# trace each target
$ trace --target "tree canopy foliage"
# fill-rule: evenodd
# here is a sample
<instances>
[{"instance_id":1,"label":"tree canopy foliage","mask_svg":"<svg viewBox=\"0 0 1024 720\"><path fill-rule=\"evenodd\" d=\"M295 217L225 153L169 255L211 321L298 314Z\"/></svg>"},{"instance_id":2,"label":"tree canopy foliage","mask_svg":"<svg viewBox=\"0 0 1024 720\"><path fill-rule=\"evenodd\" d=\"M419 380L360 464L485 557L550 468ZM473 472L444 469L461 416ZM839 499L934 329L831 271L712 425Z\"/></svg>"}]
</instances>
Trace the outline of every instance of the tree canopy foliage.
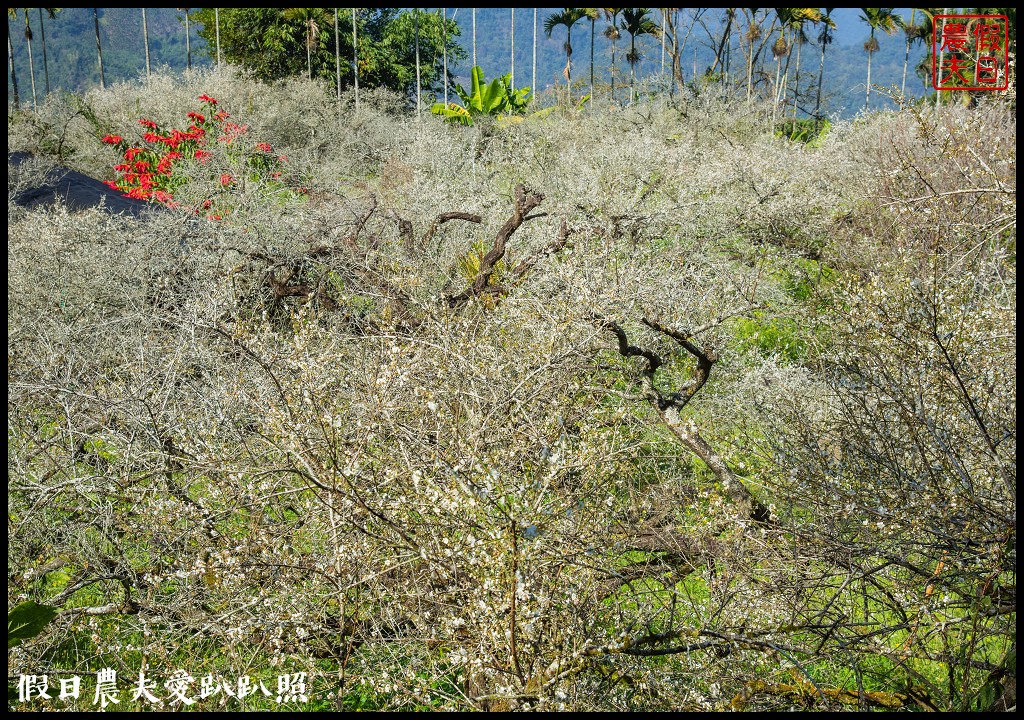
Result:
<instances>
[{"instance_id":1,"label":"tree canopy foliage","mask_svg":"<svg viewBox=\"0 0 1024 720\"><path fill-rule=\"evenodd\" d=\"M354 85L351 11L338 14L338 43L335 39L334 13L325 9L227 8L220 10L220 42L223 55L228 62L247 68L262 80L275 80L307 73L307 49L311 55L312 76L332 81L336 79L336 58L340 58L342 89ZM459 35L459 24L449 19L442 29L442 20L438 13L404 11L394 8L367 8L356 11L359 83L363 87L384 87L410 94L416 91L416 22L418 22L422 86L429 91L440 88L443 71L442 45L446 37L450 62L463 59L467 55L454 39ZM190 17L202 25L200 34L207 42L206 51L216 59L216 27L213 8L190 12Z\"/></svg>"}]
</instances>

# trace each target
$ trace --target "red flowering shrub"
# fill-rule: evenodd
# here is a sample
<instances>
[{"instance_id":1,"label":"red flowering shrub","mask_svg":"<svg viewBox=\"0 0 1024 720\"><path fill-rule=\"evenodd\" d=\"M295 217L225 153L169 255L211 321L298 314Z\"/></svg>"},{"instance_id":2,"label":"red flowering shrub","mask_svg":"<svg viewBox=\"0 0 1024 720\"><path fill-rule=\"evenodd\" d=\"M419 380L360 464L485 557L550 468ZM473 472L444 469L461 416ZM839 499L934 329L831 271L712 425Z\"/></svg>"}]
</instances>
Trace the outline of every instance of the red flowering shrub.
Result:
<instances>
[{"instance_id":1,"label":"red flowering shrub","mask_svg":"<svg viewBox=\"0 0 1024 720\"><path fill-rule=\"evenodd\" d=\"M282 165L288 157L275 154L269 142L258 142L252 150L245 149L240 139L249 132L248 125L241 125L229 120L230 114L216 107L219 101L203 93L198 99L203 102L202 112L190 111L186 116L190 124L187 130L161 128L155 121L143 118L138 121L144 129L140 142L133 144L120 135L106 134L100 142L118 147L125 161L113 166L118 178L104 183L129 197L163 204L173 208L179 206L173 197L178 188L189 182L191 175L180 171L180 162L206 165L215 154L208 149L214 142L224 143L231 168L210 168L210 178L219 178L219 185L227 192L239 178L246 177L255 182L270 182L282 187ZM230 204L221 199L207 199L194 212L208 210L207 218L217 219L230 211Z\"/></svg>"}]
</instances>

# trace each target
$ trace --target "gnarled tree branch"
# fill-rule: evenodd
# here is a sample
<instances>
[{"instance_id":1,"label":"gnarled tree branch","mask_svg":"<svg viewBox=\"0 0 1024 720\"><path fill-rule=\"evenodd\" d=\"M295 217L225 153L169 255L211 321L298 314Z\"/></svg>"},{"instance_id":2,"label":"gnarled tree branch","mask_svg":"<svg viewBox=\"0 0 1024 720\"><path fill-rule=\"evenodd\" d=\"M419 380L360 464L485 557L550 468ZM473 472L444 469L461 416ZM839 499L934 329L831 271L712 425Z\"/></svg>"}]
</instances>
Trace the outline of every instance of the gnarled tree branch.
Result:
<instances>
[{"instance_id":1,"label":"gnarled tree branch","mask_svg":"<svg viewBox=\"0 0 1024 720\"><path fill-rule=\"evenodd\" d=\"M692 420L684 420L680 412L706 383L713 366L719 359L717 353L710 347L700 347L693 340L692 334L674 329L648 318L641 319L644 325L674 340L697 360L695 377L682 391L665 394L658 389L654 381L657 370L664 364L664 360L654 351L631 344L625 331L617 322L597 316L593 322L616 335L618 351L624 357L643 357L646 361L642 382L647 398L666 426L683 444L709 467L721 483L722 487L737 506L739 519L752 519L758 522L768 522L771 512L753 496L698 431Z\"/></svg>"},{"instance_id":2,"label":"gnarled tree branch","mask_svg":"<svg viewBox=\"0 0 1024 720\"><path fill-rule=\"evenodd\" d=\"M441 213L437 217L431 224L421 241L420 245L422 247L429 243L440 226L443 224L453 220L461 220L478 224L482 223L482 216L475 214L455 211L453 212Z\"/></svg>"},{"instance_id":3,"label":"gnarled tree branch","mask_svg":"<svg viewBox=\"0 0 1024 720\"><path fill-rule=\"evenodd\" d=\"M467 289L460 294L448 297L448 302L451 307L462 307L473 298L486 292L496 265L504 256L507 243L513 233L529 218L529 213L543 202L544 196L527 188L522 184L517 184L514 191L513 213L496 234L493 245L480 261L479 272Z\"/></svg>"}]
</instances>

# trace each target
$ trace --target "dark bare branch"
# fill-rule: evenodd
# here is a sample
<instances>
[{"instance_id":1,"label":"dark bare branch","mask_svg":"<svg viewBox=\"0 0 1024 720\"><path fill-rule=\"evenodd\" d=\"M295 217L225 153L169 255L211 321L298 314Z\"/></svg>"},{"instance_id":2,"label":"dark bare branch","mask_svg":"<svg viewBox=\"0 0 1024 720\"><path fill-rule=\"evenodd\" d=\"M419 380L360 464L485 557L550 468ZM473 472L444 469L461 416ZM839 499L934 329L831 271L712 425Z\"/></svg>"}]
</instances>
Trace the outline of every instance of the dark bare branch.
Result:
<instances>
[{"instance_id":1,"label":"dark bare branch","mask_svg":"<svg viewBox=\"0 0 1024 720\"><path fill-rule=\"evenodd\" d=\"M680 392L665 395L654 385L654 375L665 362L655 352L630 344L625 332L616 322L603 318L597 317L593 320L601 327L612 332L618 340L618 352L625 357L641 356L647 359L648 363L643 382L648 399L664 423L681 442L707 465L719 480L723 488L737 506L740 520L752 519L760 523L769 522L771 515L770 510L757 500L738 479L725 462L699 433L692 420L684 420L679 413L706 383L713 365L719 358L711 348L702 349L692 342L690 334L669 328L645 317L641 321L650 328L671 338L697 359L694 379Z\"/></svg>"},{"instance_id":2,"label":"dark bare branch","mask_svg":"<svg viewBox=\"0 0 1024 720\"><path fill-rule=\"evenodd\" d=\"M504 257L507 242L515 231L521 226L529 213L543 201L544 196L538 193L526 189L524 185L518 184L515 189L513 214L498 231L494 244L485 256L481 259L479 272L472 285L475 292L479 293L487 285L494 270L496 263Z\"/></svg>"},{"instance_id":3,"label":"dark bare branch","mask_svg":"<svg viewBox=\"0 0 1024 720\"><path fill-rule=\"evenodd\" d=\"M511 274L514 279L521 280L531 268L535 266L539 261L562 250L568 242L571 232L566 220L562 220L561 226L557 237L538 252L520 262L512 272Z\"/></svg>"},{"instance_id":4,"label":"dark bare branch","mask_svg":"<svg viewBox=\"0 0 1024 720\"><path fill-rule=\"evenodd\" d=\"M461 220L477 224L482 223L482 216L475 214L455 211L455 212L440 213L432 223L423 237L420 244L422 248L429 243L441 225L453 220Z\"/></svg>"},{"instance_id":5,"label":"dark bare branch","mask_svg":"<svg viewBox=\"0 0 1024 720\"><path fill-rule=\"evenodd\" d=\"M654 351L645 349L630 343L625 332L619 324L611 320L598 316L593 316L592 320L601 328L609 330L616 336L618 343L618 352L625 357L644 357L648 362L645 372L651 376L664 364L664 360Z\"/></svg>"},{"instance_id":6,"label":"dark bare branch","mask_svg":"<svg viewBox=\"0 0 1024 720\"><path fill-rule=\"evenodd\" d=\"M529 218L529 213L543 201L544 196L539 193L529 190L522 184L518 184L515 188L514 194L513 213L496 234L494 244L480 261L479 272L468 288L458 295L448 297L449 307L461 307L475 297L487 292L496 265L504 257L507 243L516 230Z\"/></svg>"}]
</instances>

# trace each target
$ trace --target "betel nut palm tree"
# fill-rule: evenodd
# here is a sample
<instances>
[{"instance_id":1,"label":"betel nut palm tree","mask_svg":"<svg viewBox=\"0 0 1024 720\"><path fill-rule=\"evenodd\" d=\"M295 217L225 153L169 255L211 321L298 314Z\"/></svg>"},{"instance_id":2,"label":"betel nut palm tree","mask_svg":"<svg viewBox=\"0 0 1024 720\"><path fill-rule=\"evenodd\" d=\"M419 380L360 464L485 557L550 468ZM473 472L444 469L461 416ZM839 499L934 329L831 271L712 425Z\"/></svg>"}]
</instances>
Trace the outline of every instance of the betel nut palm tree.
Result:
<instances>
[{"instance_id":1,"label":"betel nut palm tree","mask_svg":"<svg viewBox=\"0 0 1024 720\"><path fill-rule=\"evenodd\" d=\"M833 42L834 36L832 31L836 29L836 22L830 17L835 8L825 8L821 19L822 29L818 37L819 44L821 50L814 116L816 124L816 129L820 120L820 112L825 55L827 46Z\"/></svg>"},{"instance_id":2,"label":"betel nut palm tree","mask_svg":"<svg viewBox=\"0 0 1024 720\"><path fill-rule=\"evenodd\" d=\"M788 82L791 52L794 46L797 47L798 54L797 61L797 75L799 79L799 68L800 62L799 55L801 45L807 38L804 32L804 25L809 22L816 24L823 21L823 14L818 8L774 8L780 24L779 37L772 49L777 65L775 100L773 111L773 121L780 102L785 104L788 94ZM784 76L780 76L781 64L782 57L786 57L786 66ZM796 97L799 91L798 86L794 95L794 110L796 105Z\"/></svg>"},{"instance_id":3,"label":"betel nut palm tree","mask_svg":"<svg viewBox=\"0 0 1024 720\"><path fill-rule=\"evenodd\" d=\"M329 25L332 19L324 8L288 8L283 11L283 15L286 20L301 25L304 29L307 58L307 70L308 78L312 80L312 51L319 43L323 27Z\"/></svg>"},{"instance_id":4,"label":"betel nut palm tree","mask_svg":"<svg viewBox=\"0 0 1024 720\"><path fill-rule=\"evenodd\" d=\"M618 16L622 12L622 8L602 8L605 18L611 22L607 27L604 32L605 37L610 40L612 45L611 54L611 69L610 92L613 103L615 99L616 54L617 42L621 36L618 24Z\"/></svg>"},{"instance_id":5,"label":"betel nut palm tree","mask_svg":"<svg viewBox=\"0 0 1024 720\"><path fill-rule=\"evenodd\" d=\"M98 8L93 8L95 33L97 48L100 85L101 89L105 89L105 82L100 30L98 16Z\"/></svg>"},{"instance_id":6,"label":"betel nut palm tree","mask_svg":"<svg viewBox=\"0 0 1024 720\"><path fill-rule=\"evenodd\" d=\"M549 15L545 20L544 27L546 35L550 38L555 28L559 26L565 26L567 33L567 38L563 48L566 54L567 62L562 74L566 79L570 99L571 97L571 58L572 54L571 35L572 27L578 22L588 16L584 8L565 8L560 12Z\"/></svg>"},{"instance_id":7,"label":"betel nut palm tree","mask_svg":"<svg viewBox=\"0 0 1024 720\"><path fill-rule=\"evenodd\" d=\"M641 57L636 47L636 37L644 35L651 35L657 37L661 32L661 27L649 17L653 10L646 8L623 8L622 13L621 28L630 34L630 50L626 57L630 65L630 95L631 103L635 98L635 68Z\"/></svg>"},{"instance_id":8,"label":"betel nut palm tree","mask_svg":"<svg viewBox=\"0 0 1024 720\"><path fill-rule=\"evenodd\" d=\"M867 108L870 100L872 55L880 48L875 35L875 30L880 30L891 36L895 31L904 25L902 19L894 13L894 8L862 8L860 19L868 24L870 28L870 39L864 43L864 48L868 55L865 106Z\"/></svg>"}]
</instances>

